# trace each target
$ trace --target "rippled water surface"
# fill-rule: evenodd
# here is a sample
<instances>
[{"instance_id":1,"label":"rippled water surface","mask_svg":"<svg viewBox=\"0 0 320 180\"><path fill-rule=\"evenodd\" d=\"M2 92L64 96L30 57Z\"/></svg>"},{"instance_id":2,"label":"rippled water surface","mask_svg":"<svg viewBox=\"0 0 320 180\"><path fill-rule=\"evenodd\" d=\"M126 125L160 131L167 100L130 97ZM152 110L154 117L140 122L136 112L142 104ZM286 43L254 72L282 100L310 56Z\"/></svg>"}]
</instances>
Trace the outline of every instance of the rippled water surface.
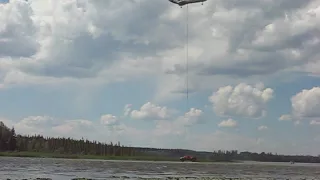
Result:
<instances>
[{"instance_id":1,"label":"rippled water surface","mask_svg":"<svg viewBox=\"0 0 320 180\"><path fill-rule=\"evenodd\" d=\"M81 177L95 179L115 179L124 178L128 179L147 178L155 178L180 177L190 178L193 177L206 177L228 179L232 178L253 179L267 180L268 179L290 179L294 180L299 179L320 179L320 165L316 164L296 164L292 165L288 163L258 163L254 162L238 163L199 163L163 162L149 162L127 161L110 161L86 160L45 159L23 158L14 158L0 157L0 179L19 179L42 178L50 178L54 180L68 180Z\"/></svg>"}]
</instances>

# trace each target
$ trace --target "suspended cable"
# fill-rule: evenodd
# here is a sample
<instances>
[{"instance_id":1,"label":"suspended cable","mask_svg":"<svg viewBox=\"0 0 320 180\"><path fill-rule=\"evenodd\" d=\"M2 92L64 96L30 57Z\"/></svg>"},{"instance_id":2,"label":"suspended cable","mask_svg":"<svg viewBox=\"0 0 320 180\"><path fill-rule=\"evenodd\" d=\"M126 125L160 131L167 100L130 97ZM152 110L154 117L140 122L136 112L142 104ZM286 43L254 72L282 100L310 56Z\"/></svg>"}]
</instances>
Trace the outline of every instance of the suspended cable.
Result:
<instances>
[{"instance_id":1,"label":"suspended cable","mask_svg":"<svg viewBox=\"0 0 320 180\"><path fill-rule=\"evenodd\" d=\"M187 113L189 110L189 84L188 80L189 82L188 72L189 58L188 53L189 49L188 45L189 41L188 43L189 35L189 12L188 5L187 3L186 12L186 88L187 104Z\"/></svg>"}]
</instances>

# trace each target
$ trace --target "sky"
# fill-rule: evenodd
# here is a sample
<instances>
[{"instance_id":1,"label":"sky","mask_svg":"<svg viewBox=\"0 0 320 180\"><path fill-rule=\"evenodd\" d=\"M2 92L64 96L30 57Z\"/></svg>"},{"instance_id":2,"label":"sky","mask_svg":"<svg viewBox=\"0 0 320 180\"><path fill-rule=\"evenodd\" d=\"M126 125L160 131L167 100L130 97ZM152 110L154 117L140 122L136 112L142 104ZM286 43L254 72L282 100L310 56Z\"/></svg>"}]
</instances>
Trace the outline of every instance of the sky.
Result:
<instances>
[{"instance_id":1,"label":"sky","mask_svg":"<svg viewBox=\"0 0 320 180\"><path fill-rule=\"evenodd\" d=\"M45 136L83 138L105 142L115 142L120 141L122 145L167 148L181 148L210 151L217 150L231 150L280 153L320 155L320 0L209 0L202 5L198 3L181 8L167 0L110 0L106 1L88 0L0 0L0 120L10 127L14 126L18 134L41 134Z\"/></svg>"}]
</instances>

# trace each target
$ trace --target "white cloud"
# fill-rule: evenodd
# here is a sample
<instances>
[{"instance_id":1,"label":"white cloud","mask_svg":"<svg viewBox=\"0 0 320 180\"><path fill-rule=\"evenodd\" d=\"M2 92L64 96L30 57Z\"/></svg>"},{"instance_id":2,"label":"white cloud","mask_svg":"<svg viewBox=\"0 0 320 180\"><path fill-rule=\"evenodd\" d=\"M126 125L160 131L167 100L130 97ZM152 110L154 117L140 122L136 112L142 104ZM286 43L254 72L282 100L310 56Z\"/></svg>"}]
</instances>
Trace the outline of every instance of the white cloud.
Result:
<instances>
[{"instance_id":1,"label":"white cloud","mask_svg":"<svg viewBox=\"0 0 320 180\"><path fill-rule=\"evenodd\" d=\"M119 6L116 1L112 1L105 3L86 1L77 2L73 1L32 1L16 0L2 6L0 22L4 25L0 32L1 43L4 43L1 54L3 58L0 67L5 69L3 79L6 84L11 83L43 83L47 80L54 79L57 83L66 78L76 82L80 78L84 84L89 80L100 83L108 82L130 77L131 79L137 74L145 74L151 72L149 68L157 64L157 60L151 57L154 51L169 48L164 46L159 42L152 41L148 44L138 41L145 38L149 30L155 29L159 26L146 26L152 24L157 25L155 18L164 11L165 4L161 3L156 3L144 2L143 7L151 9L153 4L158 8L148 12L155 14L146 16L146 11L141 11L139 4L128 1ZM135 26L131 24L137 19L142 20L144 16L145 21ZM20 74L29 80L17 80L15 76ZM124 12L132 12L135 16L123 17ZM7 76L14 71L16 75L11 74L10 78ZM124 70L126 64L129 69ZM22 55L25 59L19 59ZM16 79L14 81L7 79ZM155 66L152 70L156 70Z\"/></svg>"},{"instance_id":2,"label":"white cloud","mask_svg":"<svg viewBox=\"0 0 320 180\"><path fill-rule=\"evenodd\" d=\"M0 20L1 24L0 29L0 57L29 57L37 53L39 45L34 39L37 32L37 28L35 24L32 19L32 10L29 5L26 1L18 1L14 0L4 5L0 5Z\"/></svg>"},{"instance_id":3,"label":"white cloud","mask_svg":"<svg viewBox=\"0 0 320 180\"><path fill-rule=\"evenodd\" d=\"M51 129L48 129L52 131L51 133L55 135L59 135L64 137L67 136L80 139L79 138L83 137L83 134L79 133L82 132L94 132L95 128L93 123L92 122L92 121L80 119L76 120L67 120L63 122L62 121L59 125L51 127Z\"/></svg>"},{"instance_id":4,"label":"white cloud","mask_svg":"<svg viewBox=\"0 0 320 180\"><path fill-rule=\"evenodd\" d=\"M162 107L155 104L150 103L152 102L148 102L141 106L140 110L132 110L131 113L131 117L135 119L141 119L160 120L167 119L171 117L171 111L166 107Z\"/></svg>"},{"instance_id":5,"label":"white cloud","mask_svg":"<svg viewBox=\"0 0 320 180\"><path fill-rule=\"evenodd\" d=\"M54 126L59 124L59 119L55 119L51 117L47 116L30 116L20 120L19 122L14 124L15 127L17 131L23 134L31 133L34 134L46 134L47 132L47 128Z\"/></svg>"},{"instance_id":6,"label":"white cloud","mask_svg":"<svg viewBox=\"0 0 320 180\"><path fill-rule=\"evenodd\" d=\"M130 113L132 104L126 104L124 108L124 116L128 116Z\"/></svg>"},{"instance_id":7,"label":"white cloud","mask_svg":"<svg viewBox=\"0 0 320 180\"><path fill-rule=\"evenodd\" d=\"M44 136L63 137L68 137L75 138L79 139L83 137L93 140L103 141L107 141L111 140L115 141L119 140L118 138L119 134L123 133L124 131L131 132L132 128L128 127L125 125L119 122L117 117L109 114L101 116L100 121L89 120L83 119L61 119L53 117L45 116L30 116L22 119L18 121L13 121L5 120L4 123L10 126L14 126L18 134L31 135L40 134Z\"/></svg>"},{"instance_id":8,"label":"white cloud","mask_svg":"<svg viewBox=\"0 0 320 180\"><path fill-rule=\"evenodd\" d=\"M115 116L111 114L105 114L107 115L102 115L100 119L100 122L102 125L111 126L118 124L119 119Z\"/></svg>"},{"instance_id":9,"label":"white cloud","mask_svg":"<svg viewBox=\"0 0 320 180\"><path fill-rule=\"evenodd\" d=\"M320 106L320 87L314 87L310 89L304 89L296 94L296 95L292 96L291 100L291 104L292 110L291 114L282 115L279 119L281 121L286 121L290 120L294 121L294 125L299 125L302 121L306 120L310 120L310 124L315 125L318 120L319 118L320 120L320 114L319 110Z\"/></svg>"},{"instance_id":10,"label":"white cloud","mask_svg":"<svg viewBox=\"0 0 320 180\"><path fill-rule=\"evenodd\" d=\"M269 128L267 126L261 125L263 126L259 126L258 129L260 131L267 130Z\"/></svg>"},{"instance_id":11,"label":"white cloud","mask_svg":"<svg viewBox=\"0 0 320 180\"><path fill-rule=\"evenodd\" d=\"M259 83L256 87L242 83L234 87L230 86L221 87L209 97L209 101L213 104L213 109L218 115L223 116L237 116L255 118L260 118L266 114L266 104L270 101L273 96L273 90L270 88L265 88Z\"/></svg>"},{"instance_id":12,"label":"white cloud","mask_svg":"<svg viewBox=\"0 0 320 180\"><path fill-rule=\"evenodd\" d=\"M320 87L314 87L311 89L305 89L298 93L294 96L291 98L293 114L294 116L304 118L315 118L320 117L320 110L319 112L320 106Z\"/></svg>"},{"instance_id":13,"label":"white cloud","mask_svg":"<svg viewBox=\"0 0 320 180\"><path fill-rule=\"evenodd\" d=\"M155 135L163 136L164 135L186 135L187 131L188 133L188 128L189 128L199 123L200 123L202 115L203 115L203 111L199 109L193 108L191 108L190 111L186 112L183 116L180 116L174 119L168 121L164 121L162 120L156 121L156 124Z\"/></svg>"},{"instance_id":14,"label":"white cloud","mask_svg":"<svg viewBox=\"0 0 320 180\"><path fill-rule=\"evenodd\" d=\"M172 121L161 121L161 120L156 122L156 127L154 133L156 136L160 136L177 135L184 135L187 131L186 132L186 127L176 121L170 122Z\"/></svg>"},{"instance_id":15,"label":"white cloud","mask_svg":"<svg viewBox=\"0 0 320 180\"><path fill-rule=\"evenodd\" d=\"M203 115L203 111L199 109L193 108L191 108L189 112L185 113L184 117L180 117L179 116L178 121L185 125L189 125L189 126L199 123L200 119L201 121L201 116Z\"/></svg>"},{"instance_id":16,"label":"white cloud","mask_svg":"<svg viewBox=\"0 0 320 180\"><path fill-rule=\"evenodd\" d=\"M55 84L64 83L75 85L92 83L105 84L115 81L124 81L135 78L154 78L154 82L157 87L155 101L168 100L176 98L181 98L184 93L185 59L185 12L165 1L142 1L138 3L131 1L123 2L120 7L117 1L100 2L85 0L80 2L72 1L34 1L15 0L1 6L0 22L1 26L0 31L1 47L0 54L0 84L8 85L33 84ZM253 78L264 79L280 72L301 71L318 74L319 54L317 50L320 42L317 28L319 24L319 1L266 1L258 0L253 2L247 1L236 3L232 0L222 1L209 1L205 6L190 6L189 19L189 50L189 80L191 91L211 88L226 84L232 84L242 82L246 77L249 83ZM270 7L272 11L267 10L265 6ZM125 12L131 16L122 16Z\"/></svg>"},{"instance_id":17,"label":"white cloud","mask_svg":"<svg viewBox=\"0 0 320 180\"><path fill-rule=\"evenodd\" d=\"M266 78L277 77L280 81L285 73L297 71L310 72L316 74L317 68L309 65L319 61L319 54L317 50L319 46L319 33L317 29L319 25L319 1L294 1L290 0L280 1L247 1L235 2L232 0L207 2L211 5L206 5L206 11L202 14L198 14L193 16L192 24L198 22L205 27L203 32L199 32L199 27L192 32L197 33L198 37L189 41L192 46L202 47L202 53L198 54L190 66L189 71L191 71L193 77L198 76L193 80L205 84L215 84L211 81L220 82L214 80L214 77L221 76L227 76L230 84L231 78L237 79L238 83L242 79L250 79L255 78L265 80ZM175 68L169 72L182 75L184 74L184 61L178 64L173 62ZM200 38L205 39L205 42L200 40ZM313 67L312 72L309 67ZM210 77L207 82L206 77ZM203 18L203 22L199 20Z\"/></svg>"},{"instance_id":18,"label":"white cloud","mask_svg":"<svg viewBox=\"0 0 320 180\"><path fill-rule=\"evenodd\" d=\"M235 120L231 119L227 119L229 120L225 120L219 123L218 126L221 127L236 127L238 124Z\"/></svg>"},{"instance_id":19,"label":"white cloud","mask_svg":"<svg viewBox=\"0 0 320 180\"><path fill-rule=\"evenodd\" d=\"M292 119L291 116L292 115L286 114L285 115L281 115L279 118L279 121L288 121Z\"/></svg>"},{"instance_id":20,"label":"white cloud","mask_svg":"<svg viewBox=\"0 0 320 180\"><path fill-rule=\"evenodd\" d=\"M310 125L320 125L320 121L318 120L312 120L310 123Z\"/></svg>"},{"instance_id":21,"label":"white cloud","mask_svg":"<svg viewBox=\"0 0 320 180\"><path fill-rule=\"evenodd\" d=\"M40 127L49 125L53 123L54 121L55 120L51 117L47 116L30 116L25 118L24 118L19 122L22 124L29 126L35 126Z\"/></svg>"}]
</instances>

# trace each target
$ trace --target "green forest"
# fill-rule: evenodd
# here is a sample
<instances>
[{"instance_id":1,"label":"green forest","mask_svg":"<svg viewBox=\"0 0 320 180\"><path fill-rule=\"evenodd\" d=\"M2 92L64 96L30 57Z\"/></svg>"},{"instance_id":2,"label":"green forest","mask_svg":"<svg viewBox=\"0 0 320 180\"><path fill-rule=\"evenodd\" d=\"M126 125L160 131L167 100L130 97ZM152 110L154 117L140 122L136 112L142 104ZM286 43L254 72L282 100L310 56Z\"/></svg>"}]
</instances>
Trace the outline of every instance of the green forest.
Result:
<instances>
[{"instance_id":1,"label":"green forest","mask_svg":"<svg viewBox=\"0 0 320 180\"><path fill-rule=\"evenodd\" d=\"M108 144L95 141L91 141L83 139L78 140L70 138L60 138L44 137L40 135L26 136L16 134L14 127L9 128L2 122L0 122L0 156L41 157L66 158L114 159L131 160L174 160L178 161L181 156L188 155L196 156L199 161L222 161L226 162L239 161L250 161L279 162L288 162L292 161L296 162L315 163L320 163L320 157L316 156L298 155L294 156L273 154L271 153L265 153L239 152L235 150L227 151L202 152L189 150L179 149L144 148L142 147L131 147L120 145L120 142L116 143L111 142Z\"/></svg>"}]
</instances>

